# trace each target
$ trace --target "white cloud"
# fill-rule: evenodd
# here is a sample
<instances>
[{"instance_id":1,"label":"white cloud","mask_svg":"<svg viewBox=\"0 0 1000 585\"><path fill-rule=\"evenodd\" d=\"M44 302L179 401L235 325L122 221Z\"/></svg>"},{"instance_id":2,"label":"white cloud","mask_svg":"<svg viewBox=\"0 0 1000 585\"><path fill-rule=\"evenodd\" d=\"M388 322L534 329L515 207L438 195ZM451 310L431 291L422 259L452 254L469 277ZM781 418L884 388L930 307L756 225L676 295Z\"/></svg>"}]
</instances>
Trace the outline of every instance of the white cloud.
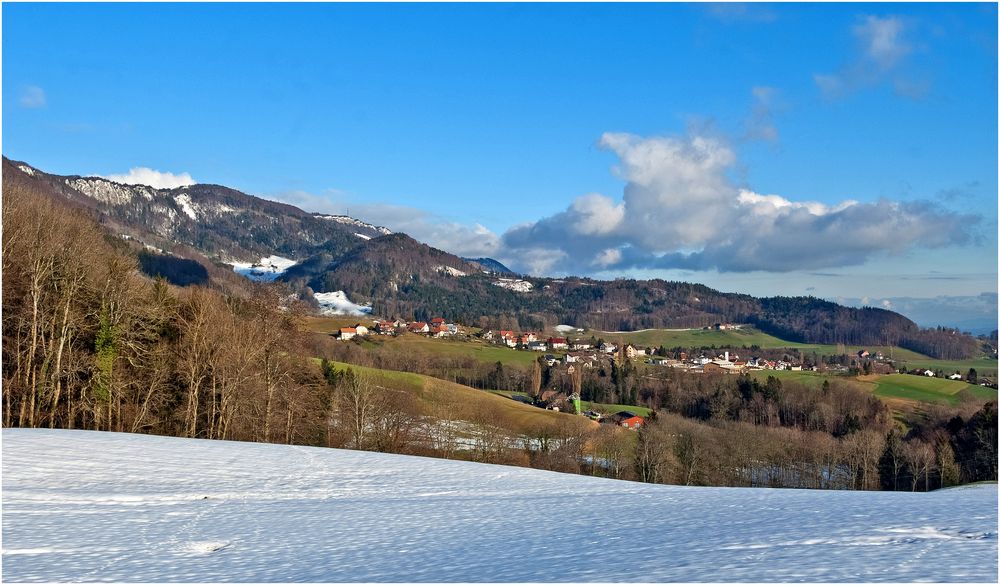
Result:
<instances>
[{"instance_id":1,"label":"white cloud","mask_svg":"<svg viewBox=\"0 0 1000 585\"><path fill-rule=\"evenodd\" d=\"M621 201L593 193L574 200L565 211L510 229L503 234L498 257L505 258L514 269L532 273L587 274L598 270L647 269L674 269L782 272L863 264L876 254L901 252L914 247L940 247L970 241L968 226L977 223L975 217L956 214L924 201L895 202L883 199L869 204L848 199L832 204L761 194L737 187L726 174L736 166L736 155L722 139L695 134L684 137L639 137L634 135L610 133L601 137L600 145L614 152L620 160L615 172L626 182Z\"/></svg>"},{"instance_id":2,"label":"white cloud","mask_svg":"<svg viewBox=\"0 0 1000 585\"><path fill-rule=\"evenodd\" d=\"M271 197L277 200L297 206L307 211L334 214L344 214L373 224L387 227L395 232L402 232L426 244L463 257L495 257L499 250L499 236L479 223L469 225L438 217L423 210L407 206L378 203L355 204L346 202L342 192L331 190L326 196L300 191L285 192Z\"/></svg>"},{"instance_id":3,"label":"white cloud","mask_svg":"<svg viewBox=\"0 0 1000 585\"><path fill-rule=\"evenodd\" d=\"M892 16L882 18L870 15L865 17L861 22L853 27L854 36L861 42L866 57L883 69L888 69L894 66L911 51L911 47L903 37L904 29L904 24L901 18Z\"/></svg>"},{"instance_id":4,"label":"white cloud","mask_svg":"<svg viewBox=\"0 0 1000 585\"><path fill-rule=\"evenodd\" d=\"M830 99L837 99L862 88L879 84L886 80L890 81L896 94L915 99L923 97L930 90L930 80L913 77L904 67L906 59L914 50L909 38L913 33L914 23L898 16L879 16L867 15L860 18L851 30L857 46L854 56L836 73L817 73L813 75L814 81L824 97Z\"/></svg>"},{"instance_id":5,"label":"white cloud","mask_svg":"<svg viewBox=\"0 0 1000 585\"><path fill-rule=\"evenodd\" d=\"M188 172L177 174L166 172L162 172L145 167L134 167L126 174L100 176L103 178L120 183L136 185L146 185L154 188L167 189L193 185L197 183Z\"/></svg>"},{"instance_id":6,"label":"white cloud","mask_svg":"<svg viewBox=\"0 0 1000 585\"><path fill-rule=\"evenodd\" d=\"M19 100L20 105L25 108L43 108L47 103L46 94L42 88L37 86L26 86L22 88Z\"/></svg>"},{"instance_id":7,"label":"white cloud","mask_svg":"<svg viewBox=\"0 0 1000 585\"><path fill-rule=\"evenodd\" d=\"M766 86L754 86L752 90L754 101L749 119L747 121L746 137L750 139L769 141L774 141L778 139L778 131L774 123L774 110L778 92L775 88Z\"/></svg>"}]
</instances>

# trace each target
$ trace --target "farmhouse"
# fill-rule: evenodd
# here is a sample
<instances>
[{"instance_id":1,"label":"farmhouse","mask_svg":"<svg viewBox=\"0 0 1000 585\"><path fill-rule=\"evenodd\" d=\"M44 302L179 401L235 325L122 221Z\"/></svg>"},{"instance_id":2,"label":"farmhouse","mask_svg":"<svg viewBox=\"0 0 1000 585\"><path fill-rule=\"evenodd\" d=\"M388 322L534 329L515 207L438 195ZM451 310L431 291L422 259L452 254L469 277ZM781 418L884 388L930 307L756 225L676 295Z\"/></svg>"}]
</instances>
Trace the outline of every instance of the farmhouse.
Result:
<instances>
[{"instance_id":1,"label":"farmhouse","mask_svg":"<svg viewBox=\"0 0 1000 585\"><path fill-rule=\"evenodd\" d=\"M623 411L613 415L608 419L614 424L633 430L636 430L644 424L644 419L629 411Z\"/></svg>"},{"instance_id":2,"label":"farmhouse","mask_svg":"<svg viewBox=\"0 0 1000 585\"><path fill-rule=\"evenodd\" d=\"M352 327L347 327L343 328L340 328L338 334L339 339L344 341L349 340L353 338L357 335L357 330Z\"/></svg>"},{"instance_id":3,"label":"farmhouse","mask_svg":"<svg viewBox=\"0 0 1000 585\"><path fill-rule=\"evenodd\" d=\"M429 333L430 329L429 325L425 322L415 322L408 325L408 330L413 333Z\"/></svg>"},{"instance_id":4,"label":"farmhouse","mask_svg":"<svg viewBox=\"0 0 1000 585\"><path fill-rule=\"evenodd\" d=\"M557 338L553 337L548 339L548 343L551 349L565 349L568 347L567 340L563 338Z\"/></svg>"}]
</instances>

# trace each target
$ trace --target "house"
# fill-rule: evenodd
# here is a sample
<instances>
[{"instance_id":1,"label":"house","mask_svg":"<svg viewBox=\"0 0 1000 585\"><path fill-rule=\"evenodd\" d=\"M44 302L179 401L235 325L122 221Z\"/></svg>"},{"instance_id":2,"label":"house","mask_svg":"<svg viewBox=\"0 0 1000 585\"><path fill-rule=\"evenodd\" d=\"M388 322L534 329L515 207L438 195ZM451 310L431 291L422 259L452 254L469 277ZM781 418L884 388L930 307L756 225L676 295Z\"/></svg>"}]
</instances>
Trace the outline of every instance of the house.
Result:
<instances>
[{"instance_id":1,"label":"house","mask_svg":"<svg viewBox=\"0 0 1000 585\"><path fill-rule=\"evenodd\" d=\"M515 347L517 343L514 332L511 330L501 330L499 333L499 338L500 342L509 347Z\"/></svg>"},{"instance_id":2,"label":"house","mask_svg":"<svg viewBox=\"0 0 1000 585\"><path fill-rule=\"evenodd\" d=\"M629 411L622 411L611 416L610 419L614 424L633 430L637 429L644 424L644 419Z\"/></svg>"},{"instance_id":3,"label":"house","mask_svg":"<svg viewBox=\"0 0 1000 585\"><path fill-rule=\"evenodd\" d=\"M369 329L365 326L359 323L353 327L355 330L357 335L362 336L368 335Z\"/></svg>"},{"instance_id":4,"label":"house","mask_svg":"<svg viewBox=\"0 0 1000 585\"><path fill-rule=\"evenodd\" d=\"M548 366L553 366L559 361L558 357L552 354L546 354L542 357Z\"/></svg>"},{"instance_id":5,"label":"house","mask_svg":"<svg viewBox=\"0 0 1000 585\"><path fill-rule=\"evenodd\" d=\"M960 380L962 379L962 375L960 373L956 373L949 376L948 375L948 379L953 380Z\"/></svg>"},{"instance_id":6,"label":"house","mask_svg":"<svg viewBox=\"0 0 1000 585\"><path fill-rule=\"evenodd\" d=\"M349 340L353 338L357 335L357 330L352 327L345 327L339 329L338 336L340 340Z\"/></svg>"},{"instance_id":7,"label":"house","mask_svg":"<svg viewBox=\"0 0 1000 585\"><path fill-rule=\"evenodd\" d=\"M599 350L603 353L612 354L617 351L617 345L611 344L605 342L600 345Z\"/></svg>"},{"instance_id":8,"label":"house","mask_svg":"<svg viewBox=\"0 0 1000 585\"><path fill-rule=\"evenodd\" d=\"M870 356L870 352L866 350L863 349L857 352L857 356L860 358L866 358Z\"/></svg>"},{"instance_id":9,"label":"house","mask_svg":"<svg viewBox=\"0 0 1000 585\"><path fill-rule=\"evenodd\" d=\"M592 345L589 342L581 340L577 340L571 343L571 348L574 350L584 350L591 349Z\"/></svg>"},{"instance_id":10,"label":"house","mask_svg":"<svg viewBox=\"0 0 1000 585\"><path fill-rule=\"evenodd\" d=\"M548 349L548 345L544 342L538 341L530 341L527 346L529 350L534 351L544 351Z\"/></svg>"},{"instance_id":11,"label":"house","mask_svg":"<svg viewBox=\"0 0 1000 585\"><path fill-rule=\"evenodd\" d=\"M447 336L451 334L446 324L440 324L438 325L432 326L429 330L430 335L434 337L443 337Z\"/></svg>"},{"instance_id":12,"label":"house","mask_svg":"<svg viewBox=\"0 0 1000 585\"><path fill-rule=\"evenodd\" d=\"M924 371L923 370L923 375L929 377L933 377L936 375L935 374L932 370L928 369Z\"/></svg>"},{"instance_id":13,"label":"house","mask_svg":"<svg viewBox=\"0 0 1000 585\"><path fill-rule=\"evenodd\" d=\"M454 334L458 334L460 330L459 329L458 325L453 323L447 323L446 326L448 330L448 333L454 335Z\"/></svg>"},{"instance_id":14,"label":"house","mask_svg":"<svg viewBox=\"0 0 1000 585\"><path fill-rule=\"evenodd\" d=\"M638 351L636 347L630 344L629 344L624 347L624 357L627 359L634 359L638 355Z\"/></svg>"},{"instance_id":15,"label":"house","mask_svg":"<svg viewBox=\"0 0 1000 585\"><path fill-rule=\"evenodd\" d=\"M525 343L529 343L537 341L538 339L535 333L531 332L527 332L522 335L526 339Z\"/></svg>"},{"instance_id":16,"label":"house","mask_svg":"<svg viewBox=\"0 0 1000 585\"><path fill-rule=\"evenodd\" d=\"M563 356L563 363L566 364L574 363L580 360L580 354L568 353Z\"/></svg>"},{"instance_id":17,"label":"house","mask_svg":"<svg viewBox=\"0 0 1000 585\"><path fill-rule=\"evenodd\" d=\"M567 340L563 338L557 338L553 337L548 339L548 343L551 349L555 350L558 349L565 349L568 347Z\"/></svg>"},{"instance_id":18,"label":"house","mask_svg":"<svg viewBox=\"0 0 1000 585\"><path fill-rule=\"evenodd\" d=\"M491 330L487 330L482 333L481 338L485 340L490 340L490 341L494 339L494 332Z\"/></svg>"},{"instance_id":19,"label":"house","mask_svg":"<svg viewBox=\"0 0 1000 585\"><path fill-rule=\"evenodd\" d=\"M430 329L429 325L425 322L415 322L408 325L408 330L413 333L429 333Z\"/></svg>"},{"instance_id":20,"label":"house","mask_svg":"<svg viewBox=\"0 0 1000 585\"><path fill-rule=\"evenodd\" d=\"M431 319L430 325L433 326L438 326L442 325L446 323L445 319L440 317L436 317Z\"/></svg>"}]
</instances>

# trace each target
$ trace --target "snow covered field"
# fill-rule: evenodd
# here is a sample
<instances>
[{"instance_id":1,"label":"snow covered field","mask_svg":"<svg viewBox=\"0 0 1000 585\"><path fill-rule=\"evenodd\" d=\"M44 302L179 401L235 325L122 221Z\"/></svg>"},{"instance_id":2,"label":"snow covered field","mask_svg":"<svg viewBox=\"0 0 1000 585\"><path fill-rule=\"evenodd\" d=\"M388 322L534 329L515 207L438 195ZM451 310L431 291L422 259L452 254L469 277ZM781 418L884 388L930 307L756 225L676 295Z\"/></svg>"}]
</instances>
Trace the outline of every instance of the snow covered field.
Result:
<instances>
[{"instance_id":1,"label":"snow covered field","mask_svg":"<svg viewBox=\"0 0 1000 585\"><path fill-rule=\"evenodd\" d=\"M275 280L291 267L298 263L294 260L274 255L266 257L262 257L259 262L253 263L234 261L228 261L233 267L234 271L254 281L266 282L270 282Z\"/></svg>"},{"instance_id":2,"label":"snow covered field","mask_svg":"<svg viewBox=\"0 0 1000 585\"><path fill-rule=\"evenodd\" d=\"M997 582L997 486L982 485L921 494L657 486L491 465L351 451L77 431L4 429L2 433L2 580L7 581L186 581L190 582L349 581L572 581L900 581Z\"/></svg>"},{"instance_id":3,"label":"snow covered field","mask_svg":"<svg viewBox=\"0 0 1000 585\"><path fill-rule=\"evenodd\" d=\"M317 293L312 294L320 306L320 313L326 315L350 315L359 316L371 313L372 307L368 305L362 305L351 302L347 297L345 291L333 291L335 292Z\"/></svg>"}]
</instances>

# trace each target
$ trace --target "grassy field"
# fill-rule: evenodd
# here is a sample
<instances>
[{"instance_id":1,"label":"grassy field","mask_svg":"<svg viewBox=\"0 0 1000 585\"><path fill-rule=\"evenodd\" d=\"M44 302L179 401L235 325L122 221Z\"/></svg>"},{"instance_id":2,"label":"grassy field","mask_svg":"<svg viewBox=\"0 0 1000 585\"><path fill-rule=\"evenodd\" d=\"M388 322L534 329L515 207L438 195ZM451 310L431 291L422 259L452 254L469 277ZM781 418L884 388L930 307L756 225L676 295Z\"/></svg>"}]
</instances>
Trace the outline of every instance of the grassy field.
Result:
<instances>
[{"instance_id":1,"label":"grassy field","mask_svg":"<svg viewBox=\"0 0 1000 585\"><path fill-rule=\"evenodd\" d=\"M763 381L769 376L773 376L783 381L797 382L813 388L820 388L824 380L836 380L849 383L861 389L871 392L876 396L892 404L928 402L950 404L957 404L962 398L962 392L980 400L993 400L997 398L997 390L970 384L960 381L904 374L878 375L851 377L806 371L755 371L750 374L756 379Z\"/></svg>"},{"instance_id":2,"label":"grassy field","mask_svg":"<svg viewBox=\"0 0 1000 585\"><path fill-rule=\"evenodd\" d=\"M975 397L985 399L995 399L997 395L996 390L973 385L960 381L904 374L892 374L878 377L875 381L875 387L874 394L879 397L901 399L917 402L937 402L949 404L957 404L961 399L960 393L965 392Z\"/></svg>"},{"instance_id":3,"label":"grassy field","mask_svg":"<svg viewBox=\"0 0 1000 585\"><path fill-rule=\"evenodd\" d=\"M984 357L964 360L939 360L923 356L915 358L911 358L899 361L909 369L916 368L923 368L935 370L940 369L946 376L958 372L965 375L971 367L976 369L978 375L996 378L998 366L997 360Z\"/></svg>"},{"instance_id":4,"label":"grassy field","mask_svg":"<svg viewBox=\"0 0 1000 585\"><path fill-rule=\"evenodd\" d=\"M728 347L737 348L757 346L763 349L795 349L808 353L814 352L820 355L838 355L842 353L853 354L863 349L873 353L880 352L897 360L940 362L920 353L894 346L860 346L828 344L801 343L784 340L752 328L747 327L737 330L727 330L723 331L694 329L679 330L655 329L633 332L608 332L596 330L587 330L583 333L570 334L570 336L588 337L592 336L619 343L630 343L642 346L687 347ZM978 363L984 367L996 369L996 360L984 360Z\"/></svg>"},{"instance_id":5,"label":"grassy field","mask_svg":"<svg viewBox=\"0 0 1000 585\"><path fill-rule=\"evenodd\" d=\"M511 365L527 368L541 355L549 352L541 352L519 351L499 345L485 343L476 339L462 340L450 339L446 338L436 339L414 334L405 334L398 337L380 337L379 340L389 347L412 354L418 354L457 357L471 357L483 363L491 364L499 361L505 365ZM550 352L558 354L561 352Z\"/></svg>"},{"instance_id":6,"label":"grassy field","mask_svg":"<svg viewBox=\"0 0 1000 585\"><path fill-rule=\"evenodd\" d=\"M439 417L444 409L457 419L470 420L477 416L486 416L516 434L529 434L540 426L568 424L584 427L592 426L592 422L583 417L541 409L514 401L494 393L478 390L462 385L419 374L369 368L346 363L334 362L335 369L350 368L372 378L378 384L394 389L408 392L416 398L426 414Z\"/></svg>"},{"instance_id":7,"label":"grassy field","mask_svg":"<svg viewBox=\"0 0 1000 585\"><path fill-rule=\"evenodd\" d=\"M594 337L617 343L630 343L642 346L687 347L748 347L754 345L764 348L797 347L810 347L805 344L799 344L785 341L752 328L722 331L697 329L683 330L655 329L633 332L610 332L595 330L586 330L582 333L570 333L571 337Z\"/></svg>"}]
</instances>

